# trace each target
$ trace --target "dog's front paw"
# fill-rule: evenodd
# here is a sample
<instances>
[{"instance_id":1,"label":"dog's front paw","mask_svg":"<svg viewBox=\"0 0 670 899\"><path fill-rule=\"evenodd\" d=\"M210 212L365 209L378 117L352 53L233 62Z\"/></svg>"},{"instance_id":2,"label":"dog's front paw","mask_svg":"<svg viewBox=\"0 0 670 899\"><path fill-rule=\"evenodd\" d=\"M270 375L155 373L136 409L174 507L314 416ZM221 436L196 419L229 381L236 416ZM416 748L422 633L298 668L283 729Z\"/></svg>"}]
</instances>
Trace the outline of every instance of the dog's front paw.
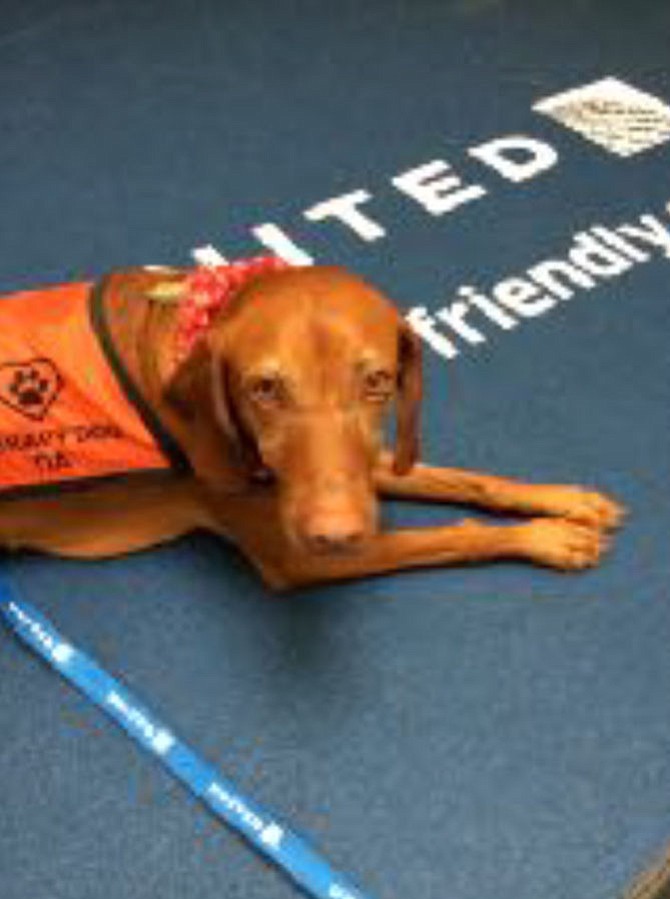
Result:
<instances>
[{"instance_id":1,"label":"dog's front paw","mask_svg":"<svg viewBox=\"0 0 670 899\"><path fill-rule=\"evenodd\" d=\"M577 486L550 486L543 489L542 500L548 514L567 519L594 528L605 530L612 530L622 525L626 512L622 505L602 493Z\"/></svg>"},{"instance_id":2,"label":"dog's front paw","mask_svg":"<svg viewBox=\"0 0 670 899\"><path fill-rule=\"evenodd\" d=\"M538 564L566 571L582 570L596 565L609 545L608 539L600 529L587 526L567 519L534 519L518 528L520 554Z\"/></svg>"}]
</instances>

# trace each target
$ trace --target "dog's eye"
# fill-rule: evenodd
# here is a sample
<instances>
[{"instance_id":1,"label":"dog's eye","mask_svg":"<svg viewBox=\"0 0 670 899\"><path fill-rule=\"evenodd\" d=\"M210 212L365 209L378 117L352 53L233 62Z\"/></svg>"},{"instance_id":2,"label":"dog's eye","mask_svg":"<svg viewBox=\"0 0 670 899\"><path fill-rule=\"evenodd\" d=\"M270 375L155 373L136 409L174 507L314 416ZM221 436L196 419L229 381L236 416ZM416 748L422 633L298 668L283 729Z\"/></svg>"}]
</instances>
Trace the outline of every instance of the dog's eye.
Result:
<instances>
[{"instance_id":1,"label":"dog's eye","mask_svg":"<svg viewBox=\"0 0 670 899\"><path fill-rule=\"evenodd\" d=\"M366 398L371 400L381 402L389 398L392 392L393 386L393 377L391 373L382 369L365 372L363 385Z\"/></svg>"},{"instance_id":2,"label":"dog's eye","mask_svg":"<svg viewBox=\"0 0 670 899\"><path fill-rule=\"evenodd\" d=\"M278 377L271 375L262 375L252 380L249 386L249 396L256 403L264 405L271 405L279 403L283 400L285 392L282 380Z\"/></svg>"}]
</instances>

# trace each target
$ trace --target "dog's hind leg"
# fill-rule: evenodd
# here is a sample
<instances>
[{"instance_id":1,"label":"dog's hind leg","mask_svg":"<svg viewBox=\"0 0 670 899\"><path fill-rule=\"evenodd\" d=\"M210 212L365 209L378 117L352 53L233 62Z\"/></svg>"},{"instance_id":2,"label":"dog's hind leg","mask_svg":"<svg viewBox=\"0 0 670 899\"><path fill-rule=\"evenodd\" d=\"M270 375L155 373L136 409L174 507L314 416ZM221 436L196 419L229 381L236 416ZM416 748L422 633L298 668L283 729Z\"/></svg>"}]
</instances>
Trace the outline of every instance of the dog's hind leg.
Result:
<instances>
[{"instance_id":1,"label":"dog's hind leg","mask_svg":"<svg viewBox=\"0 0 670 899\"><path fill-rule=\"evenodd\" d=\"M125 485L105 489L97 488L88 492L65 494L55 497L9 501L0 505L0 546L10 550L35 550L63 557L82 558L103 558L126 554L172 540L205 524L197 503L186 491L175 491L168 486L150 488Z\"/></svg>"},{"instance_id":2,"label":"dog's hind leg","mask_svg":"<svg viewBox=\"0 0 670 899\"><path fill-rule=\"evenodd\" d=\"M461 469L436 467L421 464L415 465L406 475L397 475L393 472L391 455L385 453L375 473L375 480L379 494L391 497L469 504L492 510L519 514L544 515L564 518L597 528L610 529L620 525L625 511L617 502L597 491L570 485L529 484L506 478Z\"/></svg>"}]
</instances>

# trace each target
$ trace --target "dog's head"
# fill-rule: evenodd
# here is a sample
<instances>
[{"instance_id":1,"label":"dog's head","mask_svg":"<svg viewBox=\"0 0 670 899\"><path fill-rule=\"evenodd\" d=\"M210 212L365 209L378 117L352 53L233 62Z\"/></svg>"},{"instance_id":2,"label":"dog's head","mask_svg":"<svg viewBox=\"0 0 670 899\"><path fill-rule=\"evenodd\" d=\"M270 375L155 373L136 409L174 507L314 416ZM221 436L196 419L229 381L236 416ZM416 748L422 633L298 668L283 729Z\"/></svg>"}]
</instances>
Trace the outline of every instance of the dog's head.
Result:
<instances>
[{"instance_id":1,"label":"dog's head","mask_svg":"<svg viewBox=\"0 0 670 899\"><path fill-rule=\"evenodd\" d=\"M289 537L312 552L335 552L353 549L375 531L377 519L373 472L381 446L382 428L387 409L394 403L397 412L394 469L399 475L408 471L417 457L421 387L420 341L391 303L364 281L338 268L315 267L289 270L260 278L244 289L227 310L221 313L174 375L166 390L166 398L191 424L191 440L208 444L197 457L211 460L224 439L228 456L249 479L270 476L278 493L283 524ZM211 481L213 468L195 460L197 474Z\"/></svg>"}]
</instances>

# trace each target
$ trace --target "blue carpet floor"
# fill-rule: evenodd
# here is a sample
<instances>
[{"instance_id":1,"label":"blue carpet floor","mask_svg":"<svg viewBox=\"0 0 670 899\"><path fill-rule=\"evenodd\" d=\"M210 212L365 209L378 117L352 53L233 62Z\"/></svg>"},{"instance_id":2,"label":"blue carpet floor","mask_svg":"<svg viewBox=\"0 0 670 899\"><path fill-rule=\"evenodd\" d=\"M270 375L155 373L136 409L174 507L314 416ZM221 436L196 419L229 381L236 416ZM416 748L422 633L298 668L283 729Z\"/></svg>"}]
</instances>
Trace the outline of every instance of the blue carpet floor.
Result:
<instances>
[{"instance_id":1,"label":"blue carpet floor","mask_svg":"<svg viewBox=\"0 0 670 899\"><path fill-rule=\"evenodd\" d=\"M97 275L115 267L149 263L188 264L190 248L211 242L231 256L254 254L279 234L316 261L346 265L386 289L406 311L424 307L438 334L459 352L452 358L426 347L425 457L436 463L472 467L538 480L597 484L630 508L630 520L601 568L571 577L518 564L401 574L278 598L265 589L235 549L202 535L126 559L87 564L23 556L10 565L22 594L143 696L190 741L249 792L296 824L378 899L614 899L670 838L670 501L669 135L629 156L616 155L611 131L640 135L625 108L601 143L532 108L541 99L611 77L670 105L670 9L660 2L440 0L234 2L5 0L0 18L0 291ZM207 814L114 728L3 631L0 643L0 895L5 899L289 899L295 889ZM467 320L483 340L455 332L435 314L453 305L460 285L473 285L489 297L501 282L573 252L577 235L595 227L648 229L656 221L658 241L630 238L641 255L622 272L602 276L507 329L474 310ZM518 182L481 159L481 146L510 135L530 137L553 149L552 165ZM396 179L440 159L454 208L434 216ZM386 525L456 520L463 510L390 503ZM320 204L358 192L358 231ZM507 157L518 169L534 155L518 149Z\"/></svg>"}]
</instances>

